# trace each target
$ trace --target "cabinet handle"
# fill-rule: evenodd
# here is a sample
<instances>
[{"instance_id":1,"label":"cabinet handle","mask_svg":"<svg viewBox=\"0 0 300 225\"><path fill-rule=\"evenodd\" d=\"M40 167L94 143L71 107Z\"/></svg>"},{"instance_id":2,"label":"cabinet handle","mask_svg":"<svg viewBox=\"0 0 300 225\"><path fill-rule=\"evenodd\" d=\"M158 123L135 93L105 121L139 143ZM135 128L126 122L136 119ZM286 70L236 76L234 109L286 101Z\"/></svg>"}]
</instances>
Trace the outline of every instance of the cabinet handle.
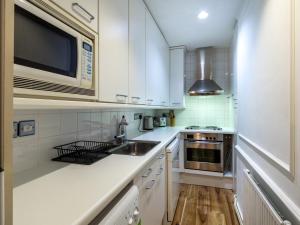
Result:
<instances>
[{"instance_id":1,"label":"cabinet handle","mask_svg":"<svg viewBox=\"0 0 300 225\"><path fill-rule=\"evenodd\" d=\"M132 99L135 99L140 100L142 98L138 97L132 97Z\"/></svg>"},{"instance_id":2,"label":"cabinet handle","mask_svg":"<svg viewBox=\"0 0 300 225\"><path fill-rule=\"evenodd\" d=\"M155 180L151 180L150 185L149 184L146 188L146 190L148 190L152 189L152 188L154 185L156 181Z\"/></svg>"},{"instance_id":3,"label":"cabinet handle","mask_svg":"<svg viewBox=\"0 0 300 225\"><path fill-rule=\"evenodd\" d=\"M182 103L176 102L174 103L171 104L173 105L180 105Z\"/></svg>"},{"instance_id":4,"label":"cabinet handle","mask_svg":"<svg viewBox=\"0 0 300 225\"><path fill-rule=\"evenodd\" d=\"M164 169L162 168L161 167L159 171L156 175L158 176L161 175Z\"/></svg>"},{"instance_id":5,"label":"cabinet handle","mask_svg":"<svg viewBox=\"0 0 300 225\"><path fill-rule=\"evenodd\" d=\"M155 100L151 99L146 100L149 102L153 102Z\"/></svg>"},{"instance_id":6,"label":"cabinet handle","mask_svg":"<svg viewBox=\"0 0 300 225\"><path fill-rule=\"evenodd\" d=\"M72 8L74 12L75 12L90 23L96 18L88 11L78 3L72 3ZM82 11L89 16L89 18L82 14L81 11Z\"/></svg>"},{"instance_id":7,"label":"cabinet handle","mask_svg":"<svg viewBox=\"0 0 300 225\"><path fill-rule=\"evenodd\" d=\"M152 170L153 169L149 168L146 174L142 175L143 178L149 177L149 176L152 172Z\"/></svg>"},{"instance_id":8,"label":"cabinet handle","mask_svg":"<svg viewBox=\"0 0 300 225\"><path fill-rule=\"evenodd\" d=\"M122 97L127 98L128 96L129 95L120 94L116 94L117 97Z\"/></svg>"}]
</instances>

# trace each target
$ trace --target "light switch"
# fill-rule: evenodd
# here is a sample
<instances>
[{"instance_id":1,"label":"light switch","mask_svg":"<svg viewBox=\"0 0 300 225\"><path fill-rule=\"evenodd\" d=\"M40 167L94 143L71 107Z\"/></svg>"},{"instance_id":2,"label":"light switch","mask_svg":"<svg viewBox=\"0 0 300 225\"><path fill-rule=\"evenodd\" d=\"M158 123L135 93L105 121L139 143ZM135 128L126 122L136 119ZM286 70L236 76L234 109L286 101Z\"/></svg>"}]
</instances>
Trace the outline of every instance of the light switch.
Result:
<instances>
[{"instance_id":1,"label":"light switch","mask_svg":"<svg viewBox=\"0 0 300 225\"><path fill-rule=\"evenodd\" d=\"M26 136L35 135L35 122L34 120L30 120L28 121L20 121L19 124L19 136L21 137Z\"/></svg>"}]
</instances>

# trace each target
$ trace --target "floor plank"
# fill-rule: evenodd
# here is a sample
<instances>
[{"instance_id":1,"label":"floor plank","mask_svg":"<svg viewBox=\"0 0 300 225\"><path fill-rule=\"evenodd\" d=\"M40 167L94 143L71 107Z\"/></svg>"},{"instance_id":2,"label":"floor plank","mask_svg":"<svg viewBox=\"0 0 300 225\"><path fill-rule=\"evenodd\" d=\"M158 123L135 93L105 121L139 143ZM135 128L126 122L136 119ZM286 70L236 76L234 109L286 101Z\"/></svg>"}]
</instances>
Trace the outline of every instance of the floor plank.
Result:
<instances>
[{"instance_id":1,"label":"floor plank","mask_svg":"<svg viewBox=\"0 0 300 225\"><path fill-rule=\"evenodd\" d=\"M231 190L222 189L211 187L200 186L183 184L181 187L181 193L179 198L177 207L176 211L172 225L239 225L234 209L233 202L233 194Z\"/></svg>"}]
</instances>

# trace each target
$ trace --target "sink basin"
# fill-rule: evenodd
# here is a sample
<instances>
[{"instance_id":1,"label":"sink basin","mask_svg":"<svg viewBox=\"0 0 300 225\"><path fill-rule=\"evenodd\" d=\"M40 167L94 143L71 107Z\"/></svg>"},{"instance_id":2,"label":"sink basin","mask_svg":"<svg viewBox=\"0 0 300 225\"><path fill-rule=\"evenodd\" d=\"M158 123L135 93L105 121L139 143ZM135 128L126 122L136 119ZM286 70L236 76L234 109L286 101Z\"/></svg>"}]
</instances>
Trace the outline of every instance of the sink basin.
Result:
<instances>
[{"instance_id":1,"label":"sink basin","mask_svg":"<svg viewBox=\"0 0 300 225\"><path fill-rule=\"evenodd\" d=\"M129 141L115 148L110 150L109 153L114 154L128 155L137 156L142 156L146 154L150 151L157 145L161 142L149 141Z\"/></svg>"}]
</instances>

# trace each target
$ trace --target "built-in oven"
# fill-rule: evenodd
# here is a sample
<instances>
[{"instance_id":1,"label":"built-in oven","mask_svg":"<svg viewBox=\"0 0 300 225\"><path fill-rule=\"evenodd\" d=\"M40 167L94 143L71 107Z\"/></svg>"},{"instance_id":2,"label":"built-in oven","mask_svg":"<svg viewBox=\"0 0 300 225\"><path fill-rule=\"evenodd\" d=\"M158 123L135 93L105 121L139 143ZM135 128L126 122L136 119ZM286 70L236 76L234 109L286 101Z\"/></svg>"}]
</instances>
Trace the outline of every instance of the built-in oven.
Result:
<instances>
[{"instance_id":1,"label":"built-in oven","mask_svg":"<svg viewBox=\"0 0 300 225\"><path fill-rule=\"evenodd\" d=\"M14 91L16 95L30 95L64 97L91 99L96 99L96 69L95 69L97 34L76 24L57 9L52 8L41 1L29 0L15 0L15 23L14 56Z\"/></svg>"},{"instance_id":2,"label":"built-in oven","mask_svg":"<svg viewBox=\"0 0 300 225\"><path fill-rule=\"evenodd\" d=\"M223 136L223 134L211 133L188 133L183 136L185 137L184 144L184 165L186 169L201 170L205 171L222 172L224 171Z\"/></svg>"}]
</instances>

